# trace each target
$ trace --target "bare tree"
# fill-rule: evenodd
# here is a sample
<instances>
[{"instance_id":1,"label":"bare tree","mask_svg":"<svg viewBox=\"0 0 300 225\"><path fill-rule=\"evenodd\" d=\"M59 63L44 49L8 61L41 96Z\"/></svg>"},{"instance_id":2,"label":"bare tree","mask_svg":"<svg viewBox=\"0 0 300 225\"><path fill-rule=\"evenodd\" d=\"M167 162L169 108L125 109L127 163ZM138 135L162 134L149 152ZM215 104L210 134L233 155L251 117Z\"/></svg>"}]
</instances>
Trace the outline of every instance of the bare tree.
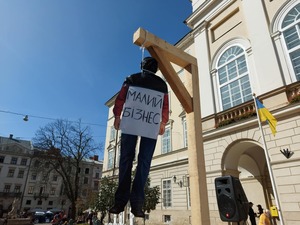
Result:
<instances>
[{"instance_id":1,"label":"bare tree","mask_svg":"<svg viewBox=\"0 0 300 225\"><path fill-rule=\"evenodd\" d=\"M83 126L80 120L76 123L65 120L56 120L56 121L48 124L44 127L42 127L37 131L33 140L34 146L39 149L37 156L41 162L41 166L47 164L47 171L55 170L60 175L63 181L64 191L65 194L71 203L71 217L75 220L76 210L76 202L80 193L80 167L84 159L88 158L97 151L101 147L96 145L92 137L90 129L88 126Z\"/></svg>"}]
</instances>

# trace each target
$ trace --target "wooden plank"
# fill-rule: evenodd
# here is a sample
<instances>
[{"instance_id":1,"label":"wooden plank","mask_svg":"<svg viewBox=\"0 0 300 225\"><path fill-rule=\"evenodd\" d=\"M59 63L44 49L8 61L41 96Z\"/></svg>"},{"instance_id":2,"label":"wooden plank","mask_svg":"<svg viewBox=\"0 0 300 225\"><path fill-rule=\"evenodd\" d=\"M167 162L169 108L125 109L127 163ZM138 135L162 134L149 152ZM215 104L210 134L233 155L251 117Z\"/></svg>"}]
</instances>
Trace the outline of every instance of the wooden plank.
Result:
<instances>
[{"instance_id":1,"label":"wooden plank","mask_svg":"<svg viewBox=\"0 0 300 225\"><path fill-rule=\"evenodd\" d=\"M176 64L184 68L190 64L197 65L197 59L189 54L180 49L175 47L175 46L168 43L166 41L156 37L156 36L140 27L134 34L133 39L133 43L140 46L145 46L143 47L148 48L150 46L156 46L164 50L165 57L171 62Z\"/></svg>"},{"instance_id":2,"label":"wooden plank","mask_svg":"<svg viewBox=\"0 0 300 225\"><path fill-rule=\"evenodd\" d=\"M184 85L177 74L172 65L165 56L164 52L158 48L156 47L148 47L148 50L151 55L158 61L160 70L166 79L168 83L181 103L187 113L189 113L193 111L193 107L192 98Z\"/></svg>"},{"instance_id":3,"label":"wooden plank","mask_svg":"<svg viewBox=\"0 0 300 225\"><path fill-rule=\"evenodd\" d=\"M194 109L193 113L187 114L188 142L189 173L190 179L191 198L191 202L192 224L210 225L209 213L206 176L205 161L203 141L202 130L201 112L200 99L199 80L198 75L198 70L197 66L191 65L190 68L191 73L193 74L192 79L189 79L187 84L192 91L193 99Z\"/></svg>"}]
</instances>

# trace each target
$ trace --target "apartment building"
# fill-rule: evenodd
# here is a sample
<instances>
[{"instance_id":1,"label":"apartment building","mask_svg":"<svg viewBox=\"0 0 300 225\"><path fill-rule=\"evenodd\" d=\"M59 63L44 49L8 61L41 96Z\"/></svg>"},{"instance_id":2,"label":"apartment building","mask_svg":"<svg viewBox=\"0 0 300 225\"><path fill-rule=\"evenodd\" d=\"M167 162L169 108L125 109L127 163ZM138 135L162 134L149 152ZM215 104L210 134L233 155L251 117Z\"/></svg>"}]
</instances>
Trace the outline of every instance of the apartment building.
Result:
<instances>
[{"instance_id":1,"label":"apartment building","mask_svg":"<svg viewBox=\"0 0 300 225\"><path fill-rule=\"evenodd\" d=\"M12 203L15 198L22 198L25 189L31 160L31 156L33 155L32 146L30 141L19 140L14 138L11 134L8 138L0 137L0 217L10 209Z\"/></svg>"},{"instance_id":2,"label":"apartment building","mask_svg":"<svg viewBox=\"0 0 300 225\"><path fill-rule=\"evenodd\" d=\"M62 178L59 174L54 171L48 172L47 169L43 171L37 170L39 162L39 159L35 155L39 150L32 147L31 141L15 140L11 134L9 138L0 137L0 176L1 180L0 185L0 209L6 214L11 208L12 202L16 197L19 201L19 209L23 211L29 211L34 209L47 210L51 209L69 211L70 203L65 193ZM94 193L98 193L99 187L99 180L102 174L102 167L103 163L96 155L81 162L80 171L80 191L77 206L77 210L82 211L88 208L89 202Z\"/></svg>"},{"instance_id":3,"label":"apartment building","mask_svg":"<svg viewBox=\"0 0 300 225\"><path fill-rule=\"evenodd\" d=\"M199 78L202 127L202 133L196 134L203 137L205 165L199 165L205 167L207 188L209 216L210 224L217 225L225 224L220 220L214 182L217 177L231 175L240 179L248 200L254 203L254 210L257 211L256 205L261 204L264 209L279 206L283 222L274 213L273 224L293 225L300 223L300 102L300 31L300 0L265 0L261 1L251 0L192 0L193 11L185 22L192 30L174 46L197 58ZM161 192L161 198L156 210L150 213L148 222L152 224L191 224L191 195L189 185L188 153L197 149L189 149L186 117L186 113L170 88L170 119L164 135L159 137L150 172L151 185L159 185ZM105 103L109 110L108 115L103 174L109 176L118 164L120 132L116 135L113 125L113 107L115 95ZM272 134L267 123L262 124L272 175L268 169L261 132L259 128L253 97L254 92L267 109L274 115L278 122L276 136ZM184 84L189 86L190 76L184 69L174 64L174 69ZM291 158L282 154L283 150L290 152ZM277 194L279 205L275 202ZM115 155L117 160L114 166Z\"/></svg>"},{"instance_id":4,"label":"apartment building","mask_svg":"<svg viewBox=\"0 0 300 225\"><path fill-rule=\"evenodd\" d=\"M62 178L56 171L51 171L50 174L47 170L43 171L39 171L34 168L38 168L39 160L38 158L33 158L26 186L23 197L22 208L26 211L31 209L38 208L45 210L54 208L58 210L60 209L68 212L70 209L70 202L66 196ZM99 187L99 180L101 176L102 166L102 162L98 160L98 156L94 156L81 162L80 169L80 190L77 208L77 210L82 211L88 208L89 201L92 196L92 193L98 193Z\"/></svg>"}]
</instances>

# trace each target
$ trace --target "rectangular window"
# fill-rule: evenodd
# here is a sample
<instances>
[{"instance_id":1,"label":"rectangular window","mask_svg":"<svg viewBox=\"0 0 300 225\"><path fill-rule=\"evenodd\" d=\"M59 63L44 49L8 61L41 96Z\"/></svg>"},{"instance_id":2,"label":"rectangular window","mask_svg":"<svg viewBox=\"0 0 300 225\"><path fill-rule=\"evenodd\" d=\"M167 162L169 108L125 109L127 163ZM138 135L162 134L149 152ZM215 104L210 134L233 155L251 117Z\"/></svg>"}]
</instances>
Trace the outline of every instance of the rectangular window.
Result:
<instances>
[{"instance_id":1,"label":"rectangular window","mask_svg":"<svg viewBox=\"0 0 300 225\"><path fill-rule=\"evenodd\" d=\"M28 194L33 194L34 190L34 186L29 186L28 189Z\"/></svg>"},{"instance_id":2,"label":"rectangular window","mask_svg":"<svg viewBox=\"0 0 300 225\"><path fill-rule=\"evenodd\" d=\"M187 124L185 116L182 121L183 129L183 142L184 146L182 147L187 147L188 145L188 139L187 134L188 136L187 131Z\"/></svg>"},{"instance_id":3,"label":"rectangular window","mask_svg":"<svg viewBox=\"0 0 300 225\"><path fill-rule=\"evenodd\" d=\"M97 180L100 176L100 174L98 173L97 174L96 172L95 177Z\"/></svg>"},{"instance_id":4,"label":"rectangular window","mask_svg":"<svg viewBox=\"0 0 300 225\"><path fill-rule=\"evenodd\" d=\"M84 177L84 184L88 184L88 178L86 177Z\"/></svg>"},{"instance_id":5,"label":"rectangular window","mask_svg":"<svg viewBox=\"0 0 300 225\"><path fill-rule=\"evenodd\" d=\"M290 56L293 67L296 77L297 81L299 81L300 79L300 49L298 49L290 53Z\"/></svg>"},{"instance_id":6,"label":"rectangular window","mask_svg":"<svg viewBox=\"0 0 300 225\"><path fill-rule=\"evenodd\" d=\"M34 163L34 167L36 168L40 166L40 163L37 159Z\"/></svg>"},{"instance_id":7,"label":"rectangular window","mask_svg":"<svg viewBox=\"0 0 300 225\"><path fill-rule=\"evenodd\" d=\"M14 177L14 175L15 169L9 169L7 176L8 177Z\"/></svg>"},{"instance_id":8,"label":"rectangular window","mask_svg":"<svg viewBox=\"0 0 300 225\"><path fill-rule=\"evenodd\" d=\"M86 168L85 170L85 174L89 174L89 168Z\"/></svg>"},{"instance_id":9,"label":"rectangular window","mask_svg":"<svg viewBox=\"0 0 300 225\"><path fill-rule=\"evenodd\" d=\"M99 186L99 181L94 181L94 190L98 190Z\"/></svg>"},{"instance_id":10,"label":"rectangular window","mask_svg":"<svg viewBox=\"0 0 300 225\"><path fill-rule=\"evenodd\" d=\"M11 160L11 164L15 164L13 165L17 164L18 158L16 157L12 157Z\"/></svg>"},{"instance_id":11,"label":"rectangular window","mask_svg":"<svg viewBox=\"0 0 300 225\"><path fill-rule=\"evenodd\" d=\"M38 200L37 205L42 205L42 201L40 200Z\"/></svg>"},{"instance_id":12,"label":"rectangular window","mask_svg":"<svg viewBox=\"0 0 300 225\"><path fill-rule=\"evenodd\" d=\"M294 26L288 29L283 32L285 40L288 50L295 49L300 45L299 32L297 28L297 26Z\"/></svg>"},{"instance_id":13,"label":"rectangular window","mask_svg":"<svg viewBox=\"0 0 300 225\"><path fill-rule=\"evenodd\" d=\"M162 191L163 197L162 195L163 201L163 207L171 207L172 205L172 198L171 200L172 190L171 179L167 180L163 180Z\"/></svg>"},{"instance_id":14,"label":"rectangular window","mask_svg":"<svg viewBox=\"0 0 300 225\"><path fill-rule=\"evenodd\" d=\"M1 154L0 159L0 163L4 163L5 156L2 156Z\"/></svg>"},{"instance_id":15,"label":"rectangular window","mask_svg":"<svg viewBox=\"0 0 300 225\"><path fill-rule=\"evenodd\" d=\"M39 194L43 194L45 189L45 186L41 186L40 189Z\"/></svg>"},{"instance_id":16,"label":"rectangular window","mask_svg":"<svg viewBox=\"0 0 300 225\"><path fill-rule=\"evenodd\" d=\"M120 147L121 149L120 143L117 147L117 163L116 161L117 167L119 167L121 156L121 152ZM136 161L136 155L135 153L134 161Z\"/></svg>"},{"instance_id":17,"label":"rectangular window","mask_svg":"<svg viewBox=\"0 0 300 225\"><path fill-rule=\"evenodd\" d=\"M33 173L31 176L31 180L36 180L37 178L37 174Z\"/></svg>"},{"instance_id":18,"label":"rectangular window","mask_svg":"<svg viewBox=\"0 0 300 225\"><path fill-rule=\"evenodd\" d=\"M50 195L55 195L56 189L55 187L52 187L50 191Z\"/></svg>"},{"instance_id":19,"label":"rectangular window","mask_svg":"<svg viewBox=\"0 0 300 225\"><path fill-rule=\"evenodd\" d=\"M26 166L27 164L27 158L22 158L21 161L21 165L22 165Z\"/></svg>"},{"instance_id":20,"label":"rectangular window","mask_svg":"<svg viewBox=\"0 0 300 225\"><path fill-rule=\"evenodd\" d=\"M48 180L48 174L43 174L43 176L42 181L45 182Z\"/></svg>"},{"instance_id":21,"label":"rectangular window","mask_svg":"<svg viewBox=\"0 0 300 225\"><path fill-rule=\"evenodd\" d=\"M110 141L114 141L116 137L116 131L114 127L112 125L110 132Z\"/></svg>"},{"instance_id":22,"label":"rectangular window","mask_svg":"<svg viewBox=\"0 0 300 225\"><path fill-rule=\"evenodd\" d=\"M187 198L188 202L188 207L191 207L191 202L190 187L190 180L189 176L186 176L186 178L187 184L185 185L187 188L187 196L188 194Z\"/></svg>"},{"instance_id":23,"label":"rectangular window","mask_svg":"<svg viewBox=\"0 0 300 225\"><path fill-rule=\"evenodd\" d=\"M114 165L114 150L113 149L109 151L108 154L108 164L107 168L110 169L112 169Z\"/></svg>"},{"instance_id":24,"label":"rectangular window","mask_svg":"<svg viewBox=\"0 0 300 225\"><path fill-rule=\"evenodd\" d=\"M48 205L51 206L53 205L53 201L49 201Z\"/></svg>"},{"instance_id":25,"label":"rectangular window","mask_svg":"<svg viewBox=\"0 0 300 225\"><path fill-rule=\"evenodd\" d=\"M24 176L25 171L23 170L19 170L19 172L17 176L17 178L23 178Z\"/></svg>"},{"instance_id":26,"label":"rectangular window","mask_svg":"<svg viewBox=\"0 0 300 225\"><path fill-rule=\"evenodd\" d=\"M164 223L168 223L171 222L171 215L163 215L163 221Z\"/></svg>"},{"instance_id":27,"label":"rectangular window","mask_svg":"<svg viewBox=\"0 0 300 225\"><path fill-rule=\"evenodd\" d=\"M31 200L26 200L26 205L31 205Z\"/></svg>"},{"instance_id":28,"label":"rectangular window","mask_svg":"<svg viewBox=\"0 0 300 225\"><path fill-rule=\"evenodd\" d=\"M6 184L5 183L3 192L8 193L10 192L11 185L10 184Z\"/></svg>"},{"instance_id":29,"label":"rectangular window","mask_svg":"<svg viewBox=\"0 0 300 225\"><path fill-rule=\"evenodd\" d=\"M14 192L16 193L20 193L21 191L21 185L15 185Z\"/></svg>"},{"instance_id":30,"label":"rectangular window","mask_svg":"<svg viewBox=\"0 0 300 225\"><path fill-rule=\"evenodd\" d=\"M52 180L53 181L57 181L58 180L58 176L57 175L53 175Z\"/></svg>"},{"instance_id":31,"label":"rectangular window","mask_svg":"<svg viewBox=\"0 0 300 225\"><path fill-rule=\"evenodd\" d=\"M163 154L167 153L171 151L171 130L170 126L169 126L165 128L165 132L162 136L162 154Z\"/></svg>"}]
</instances>

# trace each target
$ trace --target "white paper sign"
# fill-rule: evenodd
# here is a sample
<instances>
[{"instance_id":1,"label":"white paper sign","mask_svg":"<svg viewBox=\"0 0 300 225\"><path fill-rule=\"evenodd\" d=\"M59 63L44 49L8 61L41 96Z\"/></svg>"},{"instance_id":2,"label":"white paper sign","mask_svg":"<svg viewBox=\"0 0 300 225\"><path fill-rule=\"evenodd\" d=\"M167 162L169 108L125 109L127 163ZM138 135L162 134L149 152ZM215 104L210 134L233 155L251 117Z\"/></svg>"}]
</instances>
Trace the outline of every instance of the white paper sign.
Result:
<instances>
[{"instance_id":1,"label":"white paper sign","mask_svg":"<svg viewBox=\"0 0 300 225\"><path fill-rule=\"evenodd\" d=\"M163 105L164 93L157 91L149 89L138 87L130 86L127 95L125 103L123 107L123 111L122 116L120 127L123 133L141 136L151 138L156 140L158 135L161 119L162 109Z\"/></svg>"}]
</instances>

